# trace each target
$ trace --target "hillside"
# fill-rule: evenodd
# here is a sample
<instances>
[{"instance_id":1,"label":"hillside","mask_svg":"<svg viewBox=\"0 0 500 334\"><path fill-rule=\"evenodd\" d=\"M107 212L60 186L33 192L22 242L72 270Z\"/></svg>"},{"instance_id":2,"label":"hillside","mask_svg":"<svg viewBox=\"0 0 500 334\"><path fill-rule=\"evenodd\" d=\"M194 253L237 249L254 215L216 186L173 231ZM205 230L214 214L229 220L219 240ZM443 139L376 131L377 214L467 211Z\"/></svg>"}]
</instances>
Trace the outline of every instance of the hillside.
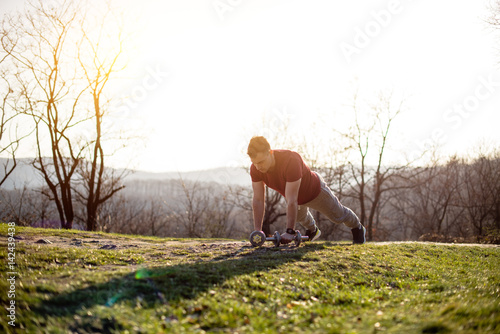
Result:
<instances>
[{"instance_id":1,"label":"hillside","mask_svg":"<svg viewBox=\"0 0 500 334\"><path fill-rule=\"evenodd\" d=\"M137 170L114 170L118 173L124 173L125 177L123 181L126 184L131 181L144 180L169 180L182 178L184 180L207 182L216 182L222 184L249 185L250 181L250 177L244 168L228 167L220 167L211 169L195 171L181 172L172 172L156 173ZM31 164L32 159L18 159L18 164L13 172L2 186L2 189L9 190L16 188L21 188L25 185L29 188L37 188L43 186L44 182L39 173L35 170ZM0 157L0 166L8 165L7 159ZM0 178L4 175L3 167L0 171Z\"/></svg>"},{"instance_id":2,"label":"hillside","mask_svg":"<svg viewBox=\"0 0 500 334\"><path fill-rule=\"evenodd\" d=\"M88 232L25 228L0 224L1 235L16 237L15 245L9 244L6 236L1 241L1 247L16 255L9 260L5 251L1 253L1 267L3 275L13 275L15 282L2 279L0 285L2 291L14 291L16 296L2 294L1 301L5 308L15 300L13 324L29 332L74 333L121 333L126 331L141 333L277 333L457 333L500 333L500 248L496 246L467 246L426 243L372 243L354 246L346 242L314 242L297 247L285 246L275 248L269 243L260 248L252 248L247 241L169 239ZM3 331L14 332L6 321L2 321Z\"/></svg>"}]
</instances>

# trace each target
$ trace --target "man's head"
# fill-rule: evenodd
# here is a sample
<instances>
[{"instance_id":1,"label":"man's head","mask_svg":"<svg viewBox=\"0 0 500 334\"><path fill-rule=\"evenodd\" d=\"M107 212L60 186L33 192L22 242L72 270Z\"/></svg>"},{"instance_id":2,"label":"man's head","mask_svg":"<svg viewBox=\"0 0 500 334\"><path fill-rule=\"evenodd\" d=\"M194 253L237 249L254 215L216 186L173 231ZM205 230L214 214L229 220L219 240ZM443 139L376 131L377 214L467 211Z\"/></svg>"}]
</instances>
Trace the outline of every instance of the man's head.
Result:
<instances>
[{"instance_id":1,"label":"man's head","mask_svg":"<svg viewBox=\"0 0 500 334\"><path fill-rule=\"evenodd\" d=\"M273 153L268 142L264 137L260 136L256 136L251 139L247 149L247 153L255 167L262 173L266 173L272 168L274 164L274 160Z\"/></svg>"}]
</instances>

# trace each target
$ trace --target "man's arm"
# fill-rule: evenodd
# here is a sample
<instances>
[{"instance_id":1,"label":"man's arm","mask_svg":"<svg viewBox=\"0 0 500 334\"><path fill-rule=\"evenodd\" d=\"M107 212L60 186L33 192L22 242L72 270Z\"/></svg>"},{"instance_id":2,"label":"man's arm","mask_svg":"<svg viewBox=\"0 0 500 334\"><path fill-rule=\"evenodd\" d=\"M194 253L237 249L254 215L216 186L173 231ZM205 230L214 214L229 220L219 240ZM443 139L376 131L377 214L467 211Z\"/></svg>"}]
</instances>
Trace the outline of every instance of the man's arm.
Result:
<instances>
[{"instance_id":1,"label":"man's arm","mask_svg":"<svg viewBox=\"0 0 500 334\"><path fill-rule=\"evenodd\" d=\"M261 231L263 222L265 206L265 186L263 182L252 182L253 194L253 199L252 204L254 223L254 231Z\"/></svg>"},{"instance_id":2,"label":"man's arm","mask_svg":"<svg viewBox=\"0 0 500 334\"><path fill-rule=\"evenodd\" d=\"M301 179L293 182L287 182L285 190L285 196L287 204L287 228L295 229L296 220L298 207L298 198L299 190L301 182Z\"/></svg>"}]
</instances>

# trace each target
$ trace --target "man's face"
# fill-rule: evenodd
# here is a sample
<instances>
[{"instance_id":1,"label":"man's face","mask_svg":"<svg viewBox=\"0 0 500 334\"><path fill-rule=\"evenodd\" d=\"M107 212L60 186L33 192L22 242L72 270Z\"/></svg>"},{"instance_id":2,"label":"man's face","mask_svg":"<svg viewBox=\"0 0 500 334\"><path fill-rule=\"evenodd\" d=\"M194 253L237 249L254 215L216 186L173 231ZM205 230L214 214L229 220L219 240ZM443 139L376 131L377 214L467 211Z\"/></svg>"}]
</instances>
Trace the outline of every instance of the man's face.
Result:
<instances>
[{"instance_id":1,"label":"man's face","mask_svg":"<svg viewBox=\"0 0 500 334\"><path fill-rule=\"evenodd\" d=\"M267 152L260 152L252 159L251 160L254 165L257 169L259 171L262 173L267 173L270 169L272 166L273 162L273 158L271 152L271 151Z\"/></svg>"}]
</instances>

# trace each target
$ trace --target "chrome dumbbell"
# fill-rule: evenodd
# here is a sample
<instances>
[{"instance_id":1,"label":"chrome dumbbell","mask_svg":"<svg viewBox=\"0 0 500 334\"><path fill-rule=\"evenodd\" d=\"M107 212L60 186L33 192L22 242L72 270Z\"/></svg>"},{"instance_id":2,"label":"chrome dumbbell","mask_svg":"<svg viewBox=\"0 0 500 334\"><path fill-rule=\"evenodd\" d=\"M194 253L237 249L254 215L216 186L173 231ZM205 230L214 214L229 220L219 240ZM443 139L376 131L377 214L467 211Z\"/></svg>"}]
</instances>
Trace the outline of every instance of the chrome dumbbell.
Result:
<instances>
[{"instance_id":1,"label":"chrome dumbbell","mask_svg":"<svg viewBox=\"0 0 500 334\"><path fill-rule=\"evenodd\" d=\"M252 246L256 247L261 246L267 241L272 241L277 248L280 245L281 241L281 236L279 232L275 230L273 237L266 237L264 233L261 231L255 231L250 234L250 241L252 245ZM297 230L294 238L295 246L299 246L302 241L306 241L310 238L307 236L302 236L300 232L300 231Z\"/></svg>"}]
</instances>

